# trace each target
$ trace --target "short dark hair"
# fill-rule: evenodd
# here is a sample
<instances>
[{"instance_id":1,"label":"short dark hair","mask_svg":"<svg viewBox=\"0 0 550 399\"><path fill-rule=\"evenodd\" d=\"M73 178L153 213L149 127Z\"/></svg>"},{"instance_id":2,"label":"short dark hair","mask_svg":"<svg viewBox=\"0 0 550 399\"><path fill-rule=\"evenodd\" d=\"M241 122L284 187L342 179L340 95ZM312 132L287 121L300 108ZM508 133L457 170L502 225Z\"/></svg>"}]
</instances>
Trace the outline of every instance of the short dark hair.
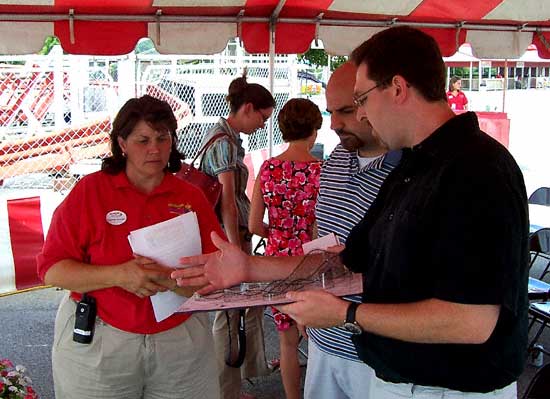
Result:
<instances>
[{"instance_id":1,"label":"short dark hair","mask_svg":"<svg viewBox=\"0 0 550 399\"><path fill-rule=\"evenodd\" d=\"M282 137L285 142L293 141L303 139L310 137L315 129L320 129L323 121L321 113L317 105L308 99L294 98L285 103L278 115L278 121L279 127L282 133Z\"/></svg>"},{"instance_id":2,"label":"short dark hair","mask_svg":"<svg viewBox=\"0 0 550 399\"><path fill-rule=\"evenodd\" d=\"M366 64L368 71L368 77L379 85L388 86L392 78L396 75L401 75L411 86L415 87L427 101L446 101L445 85L446 81L446 68L438 45L434 38L418 29L406 26L400 26L387 29L377 33L354 50L350 56L356 65Z\"/></svg>"},{"instance_id":3,"label":"short dark hair","mask_svg":"<svg viewBox=\"0 0 550 399\"><path fill-rule=\"evenodd\" d=\"M145 95L139 98L134 98L127 101L118 112L113 122L112 129L110 134L111 156L103 159L101 169L107 173L112 174L116 174L125 169L126 165L126 159L118 142L118 137L125 139L131 134L135 127L140 121L144 121L152 127L159 130L166 130L170 132L172 137L172 146L167 168L171 172L178 172L181 168L181 161L184 157L177 148L177 138L176 134L177 122L173 112L170 106L167 102L160 100L149 95Z\"/></svg>"},{"instance_id":4,"label":"short dark hair","mask_svg":"<svg viewBox=\"0 0 550 399\"><path fill-rule=\"evenodd\" d=\"M251 103L255 110L264 109L275 107L275 101L271 93L266 88L259 84L247 82L247 73L245 69L242 76L233 80L230 84L226 98L229 104L231 113L236 113L245 103Z\"/></svg>"}]
</instances>

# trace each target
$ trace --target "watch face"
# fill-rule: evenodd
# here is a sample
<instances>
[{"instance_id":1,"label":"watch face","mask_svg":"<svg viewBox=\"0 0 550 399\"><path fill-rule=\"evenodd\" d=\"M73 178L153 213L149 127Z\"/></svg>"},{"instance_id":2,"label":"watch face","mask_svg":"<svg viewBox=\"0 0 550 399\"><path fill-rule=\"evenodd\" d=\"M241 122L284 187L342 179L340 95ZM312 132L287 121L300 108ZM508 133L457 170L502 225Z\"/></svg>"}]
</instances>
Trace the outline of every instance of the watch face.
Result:
<instances>
[{"instance_id":1,"label":"watch face","mask_svg":"<svg viewBox=\"0 0 550 399\"><path fill-rule=\"evenodd\" d=\"M361 328L361 327L354 323L349 322L345 322L347 323L344 323L343 328L355 335L361 334L363 332Z\"/></svg>"}]
</instances>

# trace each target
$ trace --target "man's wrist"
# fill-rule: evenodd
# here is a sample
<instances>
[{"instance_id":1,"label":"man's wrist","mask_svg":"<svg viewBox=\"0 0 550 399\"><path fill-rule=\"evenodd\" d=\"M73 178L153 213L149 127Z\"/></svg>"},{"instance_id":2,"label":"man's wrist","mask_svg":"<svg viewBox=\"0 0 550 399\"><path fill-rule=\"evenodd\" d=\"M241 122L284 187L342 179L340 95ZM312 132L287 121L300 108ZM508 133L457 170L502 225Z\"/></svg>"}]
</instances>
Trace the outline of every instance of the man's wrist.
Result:
<instances>
[{"instance_id":1,"label":"man's wrist","mask_svg":"<svg viewBox=\"0 0 550 399\"><path fill-rule=\"evenodd\" d=\"M338 320L337 325L340 326L344 324L345 322L348 308L351 303L350 301L345 300L341 300L341 305L340 309L338 313Z\"/></svg>"},{"instance_id":2,"label":"man's wrist","mask_svg":"<svg viewBox=\"0 0 550 399\"><path fill-rule=\"evenodd\" d=\"M350 302L347 307L343 325L342 327L349 332L355 335L361 334L364 331L357 321L356 317L357 313L357 310L361 304L356 302Z\"/></svg>"}]
</instances>

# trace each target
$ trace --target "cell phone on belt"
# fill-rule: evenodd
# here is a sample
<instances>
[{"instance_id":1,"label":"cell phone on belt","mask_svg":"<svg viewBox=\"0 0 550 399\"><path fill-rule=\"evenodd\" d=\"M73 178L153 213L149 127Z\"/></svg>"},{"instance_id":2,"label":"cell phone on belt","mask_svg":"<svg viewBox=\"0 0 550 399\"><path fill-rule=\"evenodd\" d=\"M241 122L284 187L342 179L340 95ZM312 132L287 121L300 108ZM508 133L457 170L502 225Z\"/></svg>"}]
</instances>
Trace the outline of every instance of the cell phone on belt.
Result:
<instances>
[{"instance_id":1,"label":"cell phone on belt","mask_svg":"<svg viewBox=\"0 0 550 399\"><path fill-rule=\"evenodd\" d=\"M77 304L75 315L75 324L73 332L73 341L84 344L88 344L92 342L94 333L95 322L97 310L95 298L87 294L83 294L82 299Z\"/></svg>"}]
</instances>

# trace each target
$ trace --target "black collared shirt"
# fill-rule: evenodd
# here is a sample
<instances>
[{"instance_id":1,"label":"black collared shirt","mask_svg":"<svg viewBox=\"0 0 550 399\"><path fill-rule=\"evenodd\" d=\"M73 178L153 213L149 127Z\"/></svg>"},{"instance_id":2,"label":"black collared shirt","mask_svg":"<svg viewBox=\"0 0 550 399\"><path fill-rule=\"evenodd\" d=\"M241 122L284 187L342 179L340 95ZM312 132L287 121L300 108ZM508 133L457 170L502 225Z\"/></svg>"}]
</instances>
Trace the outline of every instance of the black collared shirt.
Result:
<instances>
[{"instance_id":1,"label":"black collared shirt","mask_svg":"<svg viewBox=\"0 0 550 399\"><path fill-rule=\"evenodd\" d=\"M431 298L466 304L494 304L502 306L494 332L485 344L418 344L365 333L354 339L360 358L374 368L378 376L390 382L437 386L464 391L485 392L504 387L516 380L521 373L525 359L527 336L528 219L526 194L522 174L514 160L505 148L480 130L475 114L470 112L452 118L421 143L411 149L404 150L401 163L387 178L370 210L349 236L342 256L344 263L354 271L364 274L363 303L409 303Z\"/></svg>"}]
</instances>

